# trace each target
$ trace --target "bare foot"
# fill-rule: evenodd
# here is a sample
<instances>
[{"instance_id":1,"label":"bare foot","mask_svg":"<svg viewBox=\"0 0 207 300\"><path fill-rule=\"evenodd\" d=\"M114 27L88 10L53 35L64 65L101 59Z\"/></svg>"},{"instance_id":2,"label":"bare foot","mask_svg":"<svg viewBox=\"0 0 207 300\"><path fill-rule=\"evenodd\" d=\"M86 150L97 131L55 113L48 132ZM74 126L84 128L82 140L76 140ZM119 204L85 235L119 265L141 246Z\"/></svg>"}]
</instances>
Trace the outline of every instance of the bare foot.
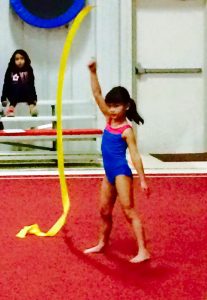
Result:
<instances>
[{"instance_id":1,"label":"bare foot","mask_svg":"<svg viewBox=\"0 0 207 300\"><path fill-rule=\"evenodd\" d=\"M142 251L141 253L139 252L135 257L130 260L131 263L139 263L147 260L150 259L150 255L148 251L146 250Z\"/></svg>"},{"instance_id":2,"label":"bare foot","mask_svg":"<svg viewBox=\"0 0 207 300\"><path fill-rule=\"evenodd\" d=\"M94 247L86 249L84 251L85 254L92 253L98 253L102 251L103 251L105 245L103 244L105 243L100 243Z\"/></svg>"}]
</instances>

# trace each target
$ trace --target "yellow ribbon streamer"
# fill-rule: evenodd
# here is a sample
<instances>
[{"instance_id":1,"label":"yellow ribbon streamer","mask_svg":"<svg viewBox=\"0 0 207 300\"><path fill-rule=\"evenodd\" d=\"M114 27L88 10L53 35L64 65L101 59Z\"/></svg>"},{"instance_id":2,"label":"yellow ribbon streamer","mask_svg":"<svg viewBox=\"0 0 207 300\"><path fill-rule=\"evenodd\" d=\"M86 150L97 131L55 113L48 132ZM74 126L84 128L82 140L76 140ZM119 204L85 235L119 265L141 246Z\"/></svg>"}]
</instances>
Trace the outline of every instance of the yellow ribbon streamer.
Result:
<instances>
[{"instance_id":1,"label":"yellow ribbon streamer","mask_svg":"<svg viewBox=\"0 0 207 300\"><path fill-rule=\"evenodd\" d=\"M18 232L16 236L20 238L24 238L28 234L33 234L37 236L52 236L56 235L65 223L70 207L70 201L68 193L67 185L64 172L64 156L62 134L62 98L64 78L66 69L67 62L73 40L82 22L86 16L92 8L92 6L87 6L83 8L74 20L66 38L66 39L62 53L60 64L58 79L58 83L56 104L57 112L56 111L57 123L57 146L58 166L59 178L60 182L62 202L63 208L63 212L61 216L51 228L46 233L41 231L37 223L29 226L26 226Z\"/></svg>"}]
</instances>

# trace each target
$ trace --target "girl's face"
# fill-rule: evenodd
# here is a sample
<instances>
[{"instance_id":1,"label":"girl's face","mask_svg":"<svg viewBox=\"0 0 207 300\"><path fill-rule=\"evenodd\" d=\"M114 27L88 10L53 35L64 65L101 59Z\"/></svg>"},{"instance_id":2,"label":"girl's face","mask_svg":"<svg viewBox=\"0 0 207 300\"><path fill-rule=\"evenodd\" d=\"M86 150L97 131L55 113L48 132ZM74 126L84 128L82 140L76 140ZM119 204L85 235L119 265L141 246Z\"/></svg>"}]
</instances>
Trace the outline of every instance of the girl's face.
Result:
<instances>
[{"instance_id":1,"label":"girl's face","mask_svg":"<svg viewBox=\"0 0 207 300\"><path fill-rule=\"evenodd\" d=\"M22 54L17 53L15 56L15 65L19 68L21 69L24 65L25 64L25 60L24 56L20 55Z\"/></svg>"},{"instance_id":2,"label":"girl's face","mask_svg":"<svg viewBox=\"0 0 207 300\"><path fill-rule=\"evenodd\" d=\"M110 118L111 118L117 121L124 119L126 116L126 111L128 107L129 106L122 103L108 103L107 105L109 112Z\"/></svg>"}]
</instances>

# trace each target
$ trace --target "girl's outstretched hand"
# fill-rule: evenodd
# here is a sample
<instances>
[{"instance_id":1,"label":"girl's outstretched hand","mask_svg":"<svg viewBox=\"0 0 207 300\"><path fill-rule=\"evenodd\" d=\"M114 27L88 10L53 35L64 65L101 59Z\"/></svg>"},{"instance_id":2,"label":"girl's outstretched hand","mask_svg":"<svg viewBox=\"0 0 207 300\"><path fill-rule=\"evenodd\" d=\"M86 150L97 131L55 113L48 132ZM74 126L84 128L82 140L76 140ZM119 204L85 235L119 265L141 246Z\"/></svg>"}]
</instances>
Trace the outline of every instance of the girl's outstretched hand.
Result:
<instances>
[{"instance_id":1,"label":"girl's outstretched hand","mask_svg":"<svg viewBox=\"0 0 207 300\"><path fill-rule=\"evenodd\" d=\"M89 70L93 73L96 73L97 68L97 64L95 60L91 60L88 65Z\"/></svg>"},{"instance_id":2,"label":"girl's outstretched hand","mask_svg":"<svg viewBox=\"0 0 207 300\"><path fill-rule=\"evenodd\" d=\"M145 180L143 181L141 181L141 187L142 191L144 191L145 192L147 197L149 197L150 193L149 187L148 186Z\"/></svg>"}]
</instances>

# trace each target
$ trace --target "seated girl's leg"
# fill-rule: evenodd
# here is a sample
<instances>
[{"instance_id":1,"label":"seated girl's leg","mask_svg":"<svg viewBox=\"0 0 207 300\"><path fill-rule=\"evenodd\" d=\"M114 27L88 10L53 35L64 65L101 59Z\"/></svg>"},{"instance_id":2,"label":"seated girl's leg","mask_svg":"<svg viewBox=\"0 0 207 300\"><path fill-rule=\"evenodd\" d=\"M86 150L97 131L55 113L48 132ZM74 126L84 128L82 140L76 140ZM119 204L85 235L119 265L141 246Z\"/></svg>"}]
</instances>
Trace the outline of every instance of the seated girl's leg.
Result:
<instances>
[{"instance_id":1,"label":"seated girl's leg","mask_svg":"<svg viewBox=\"0 0 207 300\"><path fill-rule=\"evenodd\" d=\"M138 251L136 256L130 260L130 262L137 263L137 262L141 262L145 260L150 258L150 255L148 251L145 246L144 233L140 218L138 216L134 208L133 195L133 189L132 178L124 175L118 175L116 178L116 187L121 205L124 213L128 222L132 225L133 230L137 240L138 247Z\"/></svg>"},{"instance_id":2,"label":"seated girl's leg","mask_svg":"<svg viewBox=\"0 0 207 300\"><path fill-rule=\"evenodd\" d=\"M99 239L98 244L94 247L85 250L84 253L92 253L99 252L104 249L108 242L112 227L112 212L116 199L117 194L115 186L111 184L105 176L103 180L101 189L100 206L101 226L99 235Z\"/></svg>"}]
</instances>

